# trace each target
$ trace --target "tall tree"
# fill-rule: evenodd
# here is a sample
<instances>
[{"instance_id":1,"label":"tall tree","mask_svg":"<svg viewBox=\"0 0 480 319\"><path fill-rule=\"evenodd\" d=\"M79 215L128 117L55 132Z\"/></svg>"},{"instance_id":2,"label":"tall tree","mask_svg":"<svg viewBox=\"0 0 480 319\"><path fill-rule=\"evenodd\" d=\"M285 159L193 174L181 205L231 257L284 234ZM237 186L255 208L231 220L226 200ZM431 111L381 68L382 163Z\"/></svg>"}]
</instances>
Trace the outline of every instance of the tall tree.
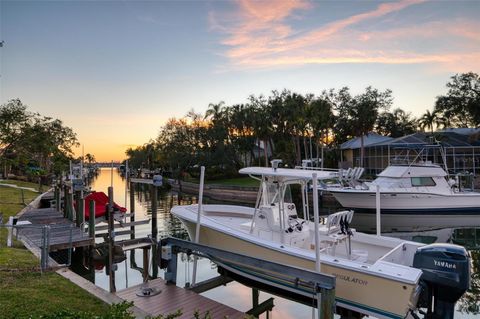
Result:
<instances>
[{"instance_id":1,"label":"tall tree","mask_svg":"<svg viewBox=\"0 0 480 319\"><path fill-rule=\"evenodd\" d=\"M2 174L5 178L8 172L7 166L12 164L14 159L15 146L19 143L24 133L24 131L30 124L31 114L26 111L27 107L18 99L13 99L0 107L0 161L2 164Z\"/></svg>"},{"instance_id":2,"label":"tall tree","mask_svg":"<svg viewBox=\"0 0 480 319\"><path fill-rule=\"evenodd\" d=\"M349 110L353 107L354 99L350 92L349 87L343 87L337 92L332 89L329 91L324 91L321 96L328 101L333 105L333 109L335 113L335 121L333 129L334 137L334 143L338 146L346 141L354 135L352 128L350 124L350 117Z\"/></svg>"},{"instance_id":3,"label":"tall tree","mask_svg":"<svg viewBox=\"0 0 480 319\"><path fill-rule=\"evenodd\" d=\"M457 74L451 77L451 81L446 84L448 90L446 95L440 96L437 97L434 110L450 122L448 123L457 127L480 126L480 78L478 74L471 72L467 73Z\"/></svg>"},{"instance_id":4,"label":"tall tree","mask_svg":"<svg viewBox=\"0 0 480 319\"><path fill-rule=\"evenodd\" d=\"M72 148L78 145L76 135L71 128L64 126L61 120L44 117L37 113L28 112L26 107L19 99L11 100L6 104L0 107L0 159L3 163L4 171L5 176L6 172L7 161L11 165L15 164L19 170L25 172L25 167L34 166L46 173L59 173L66 168L68 161L73 155Z\"/></svg>"},{"instance_id":5,"label":"tall tree","mask_svg":"<svg viewBox=\"0 0 480 319\"><path fill-rule=\"evenodd\" d=\"M424 131L428 128L433 135L433 130L435 126L440 126L443 122L441 115L440 117L440 112L437 110L433 110L431 113L429 110L425 110L427 111L419 118L418 123L420 128Z\"/></svg>"},{"instance_id":6,"label":"tall tree","mask_svg":"<svg viewBox=\"0 0 480 319\"><path fill-rule=\"evenodd\" d=\"M390 112L382 112L378 117L376 124L376 131L380 134L387 136L394 137L398 137L414 133L416 130L416 120L411 115L411 113L407 113L401 109L397 108Z\"/></svg>"},{"instance_id":7,"label":"tall tree","mask_svg":"<svg viewBox=\"0 0 480 319\"><path fill-rule=\"evenodd\" d=\"M317 158L318 156L318 146L320 142L322 149L321 155L322 167L324 163L323 149L327 140L328 142L328 133L331 129L334 123L333 106L331 102L327 99L323 97L318 97L318 98L311 100L308 106L307 115L308 120L311 131L317 146Z\"/></svg>"},{"instance_id":8,"label":"tall tree","mask_svg":"<svg viewBox=\"0 0 480 319\"><path fill-rule=\"evenodd\" d=\"M378 115L379 109L388 110L388 109L392 103L391 91L387 90L383 92L379 92L378 90L371 87L367 87L364 93L356 96L353 101L352 105L348 112L350 118L350 122L353 131L356 136L360 136L361 142L360 165L362 168L364 164L364 136L373 130Z\"/></svg>"},{"instance_id":9,"label":"tall tree","mask_svg":"<svg viewBox=\"0 0 480 319\"><path fill-rule=\"evenodd\" d=\"M252 128L254 132L256 138L257 144L257 149L259 153L261 146L261 141L263 141L264 165L268 168L268 150L274 151L271 143L273 131L271 115L268 102L263 96L256 97L252 95L249 99L250 100L251 110L250 115L252 119Z\"/></svg>"},{"instance_id":10,"label":"tall tree","mask_svg":"<svg viewBox=\"0 0 480 319\"><path fill-rule=\"evenodd\" d=\"M97 162L96 161L95 156L92 154L88 153L86 154L85 155L85 159L89 165L90 164Z\"/></svg>"},{"instance_id":11,"label":"tall tree","mask_svg":"<svg viewBox=\"0 0 480 319\"><path fill-rule=\"evenodd\" d=\"M305 97L297 93L293 93L289 91L284 91L283 112L285 116L286 126L292 138L292 141L295 147L296 160L295 161L297 165L301 164L302 154L300 137L304 141L307 124L306 111L307 101Z\"/></svg>"}]
</instances>

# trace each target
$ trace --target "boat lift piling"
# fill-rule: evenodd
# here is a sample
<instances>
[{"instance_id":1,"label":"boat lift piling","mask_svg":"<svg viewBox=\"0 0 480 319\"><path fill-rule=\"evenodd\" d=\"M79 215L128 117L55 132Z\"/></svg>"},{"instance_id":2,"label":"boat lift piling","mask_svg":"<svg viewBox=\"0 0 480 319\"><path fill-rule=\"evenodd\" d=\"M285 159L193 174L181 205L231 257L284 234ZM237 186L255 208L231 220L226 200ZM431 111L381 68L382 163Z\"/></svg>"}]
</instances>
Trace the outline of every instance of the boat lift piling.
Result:
<instances>
[{"instance_id":1,"label":"boat lift piling","mask_svg":"<svg viewBox=\"0 0 480 319\"><path fill-rule=\"evenodd\" d=\"M319 210L318 185L317 174L313 172L312 177L313 199L314 221L315 226L314 230L315 234L315 258L316 256L315 270L320 273L321 271L320 253L319 251L320 247L319 228ZM317 291L317 305L321 304L322 297ZM318 317L321 318L321 314L320 307L316 307L318 308Z\"/></svg>"},{"instance_id":2,"label":"boat lift piling","mask_svg":"<svg viewBox=\"0 0 480 319\"><path fill-rule=\"evenodd\" d=\"M111 293L116 292L115 279L115 271L116 266L113 262L113 256L115 241L114 223L113 196L113 188L111 185L108 189L108 194L109 200L107 213L108 219L108 256L109 278L109 289Z\"/></svg>"},{"instance_id":3,"label":"boat lift piling","mask_svg":"<svg viewBox=\"0 0 480 319\"><path fill-rule=\"evenodd\" d=\"M156 239L158 238L157 214L158 203L157 200L157 188L153 183L151 186L150 184L151 198L151 212L152 218L151 233L153 238Z\"/></svg>"}]
</instances>

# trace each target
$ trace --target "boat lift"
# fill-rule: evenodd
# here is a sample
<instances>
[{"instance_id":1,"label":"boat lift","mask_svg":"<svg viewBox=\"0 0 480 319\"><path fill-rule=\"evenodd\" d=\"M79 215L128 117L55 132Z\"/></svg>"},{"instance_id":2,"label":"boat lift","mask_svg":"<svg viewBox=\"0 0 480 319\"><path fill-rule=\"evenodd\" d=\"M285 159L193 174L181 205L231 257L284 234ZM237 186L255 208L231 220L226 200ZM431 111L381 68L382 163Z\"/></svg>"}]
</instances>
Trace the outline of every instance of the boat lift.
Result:
<instances>
[{"instance_id":1,"label":"boat lift","mask_svg":"<svg viewBox=\"0 0 480 319\"><path fill-rule=\"evenodd\" d=\"M257 286L253 281L243 281L246 285L251 285L254 290L258 288L281 295L280 290L289 291L291 295L304 293L311 290L312 296L307 302L304 297L303 304L317 305L320 319L332 319L335 312L335 276L321 273L314 271L263 260L214 248L200 244L175 238L169 237L159 240L158 262L161 268L166 269L164 277L167 283L175 284L177 273L177 255L181 253L209 259L218 264L219 277L195 284L190 289L204 292L203 286L208 285L208 289L225 284L233 279L242 282L241 278L230 278L233 274L227 270L229 266L240 267L257 271L261 270L264 276L270 279L271 284L264 281L262 285ZM280 288L272 283L281 282L285 289ZM289 299L301 302L290 295ZM268 306L263 304L256 306L261 308Z\"/></svg>"}]
</instances>

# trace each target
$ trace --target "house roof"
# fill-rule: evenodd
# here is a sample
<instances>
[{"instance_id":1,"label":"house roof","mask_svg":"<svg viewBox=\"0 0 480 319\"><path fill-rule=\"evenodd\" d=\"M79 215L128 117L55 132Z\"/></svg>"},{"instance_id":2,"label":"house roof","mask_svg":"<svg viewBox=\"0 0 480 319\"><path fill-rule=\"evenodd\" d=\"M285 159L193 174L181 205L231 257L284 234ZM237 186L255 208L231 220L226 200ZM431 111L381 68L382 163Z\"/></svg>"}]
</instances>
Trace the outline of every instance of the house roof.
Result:
<instances>
[{"instance_id":1,"label":"house roof","mask_svg":"<svg viewBox=\"0 0 480 319\"><path fill-rule=\"evenodd\" d=\"M443 129L436 132L455 133L462 135L469 135L476 134L480 133L480 128L447 128Z\"/></svg>"},{"instance_id":2,"label":"house roof","mask_svg":"<svg viewBox=\"0 0 480 319\"><path fill-rule=\"evenodd\" d=\"M380 135L374 132L371 132L364 136L364 147L370 146L374 144L385 142L392 140L393 140L393 138ZM356 137L342 144L340 147L342 150L351 149L357 149L361 147L361 139L360 137Z\"/></svg>"},{"instance_id":3,"label":"house roof","mask_svg":"<svg viewBox=\"0 0 480 319\"><path fill-rule=\"evenodd\" d=\"M421 148L429 146L458 147L480 147L480 130L472 129L473 130L467 129L458 130L458 132L462 132L463 134L457 132L457 128L450 130L444 130L435 132L433 135L429 133L419 132L397 138L384 137L374 133L370 133L369 136L375 134L376 136L370 139L366 138L364 144L365 147L383 146L389 146L392 148L398 147L403 148ZM360 138L356 138L342 144L341 149L356 149L360 148ZM468 131L473 132L470 134L464 134Z\"/></svg>"}]
</instances>

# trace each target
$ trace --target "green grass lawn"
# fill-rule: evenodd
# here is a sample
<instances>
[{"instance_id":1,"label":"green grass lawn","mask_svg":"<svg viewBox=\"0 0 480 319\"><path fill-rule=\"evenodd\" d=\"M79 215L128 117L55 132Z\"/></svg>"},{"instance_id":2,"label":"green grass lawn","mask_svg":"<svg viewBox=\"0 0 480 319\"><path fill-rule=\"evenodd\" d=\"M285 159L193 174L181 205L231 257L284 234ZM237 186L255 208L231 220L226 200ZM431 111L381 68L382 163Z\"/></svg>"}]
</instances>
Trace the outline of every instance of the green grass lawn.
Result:
<instances>
[{"instance_id":1,"label":"green grass lawn","mask_svg":"<svg viewBox=\"0 0 480 319\"><path fill-rule=\"evenodd\" d=\"M2 215L2 222L7 223L10 216L14 216L26 206L22 202L23 198L25 200L25 203L29 203L39 195L38 193L26 190L23 190L23 197L22 196L22 190L14 188L9 187L5 187L0 185L0 215ZM7 233L7 229L0 228L0 248L6 244ZM14 247L24 247L20 242L14 241ZM28 183L26 187L29 187Z\"/></svg>"},{"instance_id":2,"label":"green grass lawn","mask_svg":"<svg viewBox=\"0 0 480 319\"><path fill-rule=\"evenodd\" d=\"M107 311L108 306L98 299L89 294L68 280L53 272L41 274L39 268L40 261L18 242L15 241L13 248L6 248L7 229L0 228L0 318L36 318L42 315L66 309L89 312L100 315ZM21 201L21 190L13 188L0 186L0 211L3 215L3 222L7 221L9 216L13 216L26 206ZM25 204L37 197L38 193L24 190ZM21 186L32 187L37 185L24 182L21 182Z\"/></svg>"},{"instance_id":3,"label":"green grass lawn","mask_svg":"<svg viewBox=\"0 0 480 319\"><path fill-rule=\"evenodd\" d=\"M12 180L0 180L0 184L13 184L22 187L26 187L33 188L38 191L39 186L38 183L33 183L24 181ZM43 188L45 191L48 187L44 185Z\"/></svg>"},{"instance_id":4,"label":"green grass lawn","mask_svg":"<svg viewBox=\"0 0 480 319\"><path fill-rule=\"evenodd\" d=\"M71 310L76 311L89 312L100 315L106 312L109 307L105 303L89 294L79 287L54 272L50 272L42 274L37 270L33 270L30 268L13 271L6 269L0 268L0 318L22 318L37 317L62 310ZM0 249L0 256L2 253L2 249Z\"/></svg>"},{"instance_id":5,"label":"green grass lawn","mask_svg":"<svg viewBox=\"0 0 480 319\"><path fill-rule=\"evenodd\" d=\"M23 197L22 194L22 190L16 188L1 186L0 184L0 213L3 213L3 218L4 222L7 221L9 216L13 216L17 214L24 206L30 202L34 199L39 195L38 193L26 190L23 190ZM24 199L24 204L22 201Z\"/></svg>"}]
</instances>

